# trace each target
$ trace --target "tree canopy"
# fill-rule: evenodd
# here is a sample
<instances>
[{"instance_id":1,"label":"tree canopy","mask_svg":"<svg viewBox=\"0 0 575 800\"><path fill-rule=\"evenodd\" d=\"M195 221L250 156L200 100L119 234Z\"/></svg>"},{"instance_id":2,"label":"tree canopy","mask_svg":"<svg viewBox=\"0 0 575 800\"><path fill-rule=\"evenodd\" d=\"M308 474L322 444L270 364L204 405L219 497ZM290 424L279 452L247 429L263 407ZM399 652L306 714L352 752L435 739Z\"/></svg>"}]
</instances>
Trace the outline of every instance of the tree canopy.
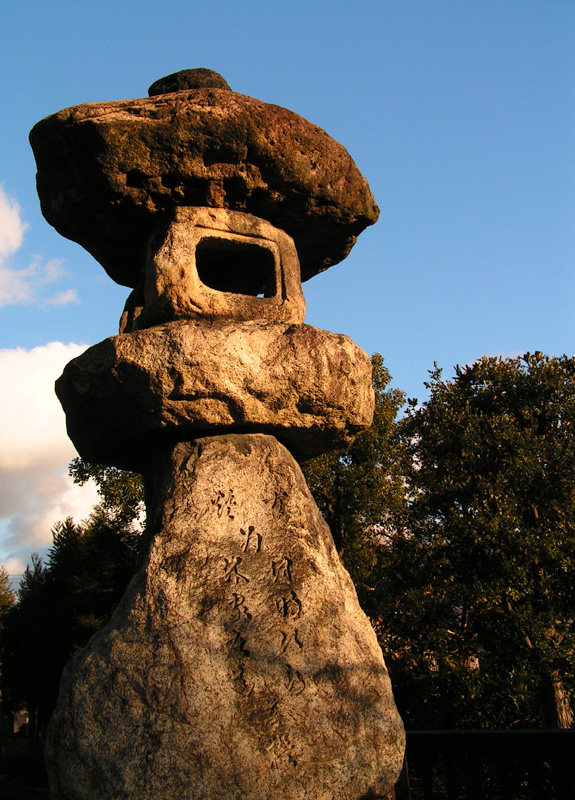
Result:
<instances>
[{"instance_id":1,"label":"tree canopy","mask_svg":"<svg viewBox=\"0 0 575 800\"><path fill-rule=\"evenodd\" d=\"M57 523L53 530L53 543L45 563L35 554L26 569L17 593L17 602L2 614L3 628L2 632L3 674L7 705L15 711L25 707L29 713L33 737L43 730L56 703L60 678L64 665L73 654L86 645L91 636L108 620L124 592L132 573L139 540L139 534L103 508L98 506L86 523L76 524L70 519Z\"/></svg>"},{"instance_id":2,"label":"tree canopy","mask_svg":"<svg viewBox=\"0 0 575 800\"><path fill-rule=\"evenodd\" d=\"M129 525L138 519L143 510L143 484L141 475L113 467L87 462L77 456L69 465L69 473L75 483L82 485L92 479L96 485L100 499L100 506L120 524Z\"/></svg>"},{"instance_id":3,"label":"tree canopy","mask_svg":"<svg viewBox=\"0 0 575 800\"><path fill-rule=\"evenodd\" d=\"M391 377L380 354L373 354L372 361L375 402L374 419L371 428L356 439L349 447L332 451L304 464L303 471L309 487L324 518L330 527L337 549L354 581L363 607L369 613L373 613L372 604L373 584L377 579L378 560L377 556L381 540L389 534L394 519L400 514L405 502L400 453L401 445L394 435L397 416L406 398L401 391L389 387Z\"/></svg>"},{"instance_id":4,"label":"tree canopy","mask_svg":"<svg viewBox=\"0 0 575 800\"><path fill-rule=\"evenodd\" d=\"M403 519L398 518L392 547L380 548L380 614L376 622L406 720L411 727L499 727L545 725L568 727L572 721L567 694L575 689L574 611L575 607L575 359L547 357L535 352L520 358L485 357L470 366L456 368L455 379L446 382L437 368L430 375L428 400L419 406L414 400L398 425L408 503Z\"/></svg>"},{"instance_id":5,"label":"tree canopy","mask_svg":"<svg viewBox=\"0 0 575 800\"><path fill-rule=\"evenodd\" d=\"M2 616L5 611L12 606L15 600L15 597L10 585L9 575L4 567L0 566L0 629L2 624Z\"/></svg>"}]
</instances>

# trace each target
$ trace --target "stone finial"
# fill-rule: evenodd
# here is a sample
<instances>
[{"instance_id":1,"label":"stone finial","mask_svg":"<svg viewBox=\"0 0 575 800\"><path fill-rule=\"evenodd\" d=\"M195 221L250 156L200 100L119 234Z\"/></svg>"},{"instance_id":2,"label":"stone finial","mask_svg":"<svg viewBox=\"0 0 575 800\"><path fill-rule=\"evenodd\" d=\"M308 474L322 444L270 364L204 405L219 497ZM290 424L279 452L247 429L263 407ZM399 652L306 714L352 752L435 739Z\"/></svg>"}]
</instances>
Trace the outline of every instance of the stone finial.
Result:
<instances>
[{"instance_id":1,"label":"stone finial","mask_svg":"<svg viewBox=\"0 0 575 800\"><path fill-rule=\"evenodd\" d=\"M193 69L187 69L176 72L155 81L148 89L148 93L149 97L186 90L212 88L230 90L229 86L223 77L215 71L204 68L197 68Z\"/></svg>"}]
</instances>

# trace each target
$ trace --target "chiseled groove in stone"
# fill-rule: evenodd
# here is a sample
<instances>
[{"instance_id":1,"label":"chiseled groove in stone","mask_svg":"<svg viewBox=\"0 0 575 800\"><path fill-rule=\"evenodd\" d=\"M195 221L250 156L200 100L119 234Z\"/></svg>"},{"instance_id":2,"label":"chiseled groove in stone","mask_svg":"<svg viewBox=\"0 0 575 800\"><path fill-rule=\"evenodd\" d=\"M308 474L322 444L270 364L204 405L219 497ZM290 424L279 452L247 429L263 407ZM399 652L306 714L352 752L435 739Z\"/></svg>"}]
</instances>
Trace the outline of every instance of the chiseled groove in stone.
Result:
<instances>
[{"instance_id":1,"label":"chiseled groove in stone","mask_svg":"<svg viewBox=\"0 0 575 800\"><path fill-rule=\"evenodd\" d=\"M143 472L154 449L162 442L180 441L229 430L275 434L301 461L351 441L371 424L374 400L369 357L347 337L308 326L271 323L199 323L178 321L110 338L94 346L67 365L55 388L66 413L68 432L79 453L88 460Z\"/></svg>"}]
</instances>

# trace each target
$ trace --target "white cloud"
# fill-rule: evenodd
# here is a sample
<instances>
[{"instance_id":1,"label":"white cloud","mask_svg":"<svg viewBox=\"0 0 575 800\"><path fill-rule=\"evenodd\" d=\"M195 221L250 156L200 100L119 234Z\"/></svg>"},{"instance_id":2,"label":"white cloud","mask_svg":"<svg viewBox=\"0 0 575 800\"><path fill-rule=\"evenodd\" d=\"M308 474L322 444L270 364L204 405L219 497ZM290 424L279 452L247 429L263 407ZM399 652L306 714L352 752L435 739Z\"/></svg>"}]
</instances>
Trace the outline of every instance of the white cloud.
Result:
<instances>
[{"instance_id":1,"label":"white cloud","mask_svg":"<svg viewBox=\"0 0 575 800\"><path fill-rule=\"evenodd\" d=\"M51 529L56 522L70 515L78 521L87 517L97 500L97 493L92 483L80 488L73 484L67 473L67 464L77 454L65 431L65 417L54 392L54 382L67 362L84 351L87 346L54 342L29 350L20 349L0 350L0 384L3 388L0 398L0 557L10 570L28 561L31 552L42 549L51 544Z\"/></svg>"},{"instance_id":2,"label":"white cloud","mask_svg":"<svg viewBox=\"0 0 575 800\"><path fill-rule=\"evenodd\" d=\"M53 259L43 263L37 256L24 268L15 268L10 265L11 258L21 246L27 225L22 221L19 205L5 193L0 184L0 307L8 305L19 305L62 306L74 302L79 302L77 294L74 289L60 291L53 296L46 296L44 287L57 281L66 276L61 260Z\"/></svg>"},{"instance_id":3,"label":"white cloud","mask_svg":"<svg viewBox=\"0 0 575 800\"><path fill-rule=\"evenodd\" d=\"M79 303L80 301L78 297L76 289L70 289L59 292L51 298L45 301L44 305L54 306L58 306L62 307L71 303Z\"/></svg>"},{"instance_id":4,"label":"white cloud","mask_svg":"<svg viewBox=\"0 0 575 800\"><path fill-rule=\"evenodd\" d=\"M60 259L50 259L43 267L41 271L41 282L46 283L50 283L59 279L66 275L63 265L63 261Z\"/></svg>"},{"instance_id":5,"label":"white cloud","mask_svg":"<svg viewBox=\"0 0 575 800\"><path fill-rule=\"evenodd\" d=\"M68 344L54 342L29 350L21 348L0 350L0 380L3 390L0 394L0 468L21 470L31 465L63 459L73 456L73 446L66 436L64 415L54 391L54 383L68 361L77 356L86 349L86 345Z\"/></svg>"},{"instance_id":6,"label":"white cloud","mask_svg":"<svg viewBox=\"0 0 575 800\"><path fill-rule=\"evenodd\" d=\"M28 279L34 274L31 268L19 270L13 270L3 267L0 262L0 307L8 305L24 305L34 303L34 293L32 285Z\"/></svg>"},{"instance_id":7,"label":"white cloud","mask_svg":"<svg viewBox=\"0 0 575 800\"><path fill-rule=\"evenodd\" d=\"M27 226L21 221L19 205L13 199L9 198L0 185L0 262L18 250L22 243L24 232Z\"/></svg>"}]
</instances>

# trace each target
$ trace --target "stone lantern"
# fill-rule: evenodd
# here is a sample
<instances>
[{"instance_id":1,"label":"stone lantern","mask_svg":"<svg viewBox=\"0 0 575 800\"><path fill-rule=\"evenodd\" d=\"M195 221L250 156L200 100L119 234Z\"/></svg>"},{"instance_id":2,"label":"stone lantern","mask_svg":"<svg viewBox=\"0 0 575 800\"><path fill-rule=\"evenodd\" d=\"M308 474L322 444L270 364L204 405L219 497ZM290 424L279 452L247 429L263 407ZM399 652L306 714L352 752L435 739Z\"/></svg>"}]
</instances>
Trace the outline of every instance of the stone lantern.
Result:
<instances>
[{"instance_id":1,"label":"stone lantern","mask_svg":"<svg viewBox=\"0 0 575 800\"><path fill-rule=\"evenodd\" d=\"M66 667L46 746L52 796L61 800L199 800L205 798L232 800L356 800L389 794L398 775L405 739L378 644L297 463L350 441L370 425L374 407L369 358L349 338L304 325L305 303L300 283L346 257L359 233L379 214L366 182L343 147L317 127L289 111L232 92L220 76L208 70L185 70L154 84L147 99L76 106L40 121L31 132L43 214L58 231L91 251L114 280L132 288L120 321L120 333L94 346L68 365L56 385L72 439L83 459L142 472L146 491L147 522L136 572L112 619Z\"/></svg>"}]
</instances>

